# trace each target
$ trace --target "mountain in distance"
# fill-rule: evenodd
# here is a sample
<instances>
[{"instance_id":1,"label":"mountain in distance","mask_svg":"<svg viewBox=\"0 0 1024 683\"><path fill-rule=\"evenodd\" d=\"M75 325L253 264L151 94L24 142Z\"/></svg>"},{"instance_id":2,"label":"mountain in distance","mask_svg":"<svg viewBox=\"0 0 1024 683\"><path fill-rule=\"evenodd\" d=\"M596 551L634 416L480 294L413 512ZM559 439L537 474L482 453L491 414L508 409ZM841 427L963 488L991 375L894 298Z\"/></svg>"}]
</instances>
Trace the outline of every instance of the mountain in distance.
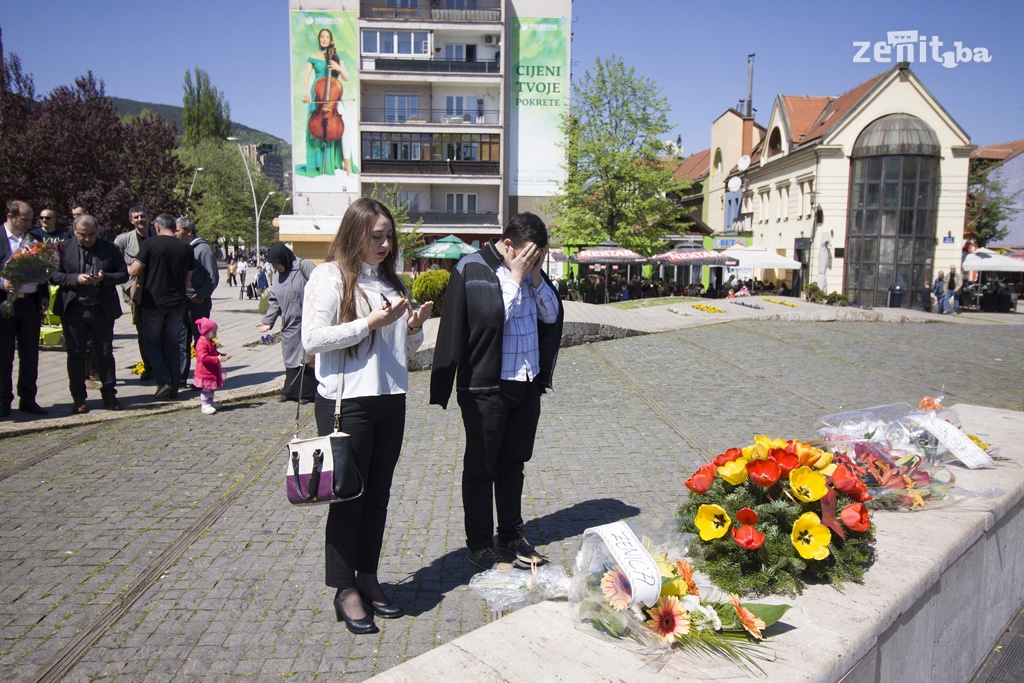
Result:
<instances>
[{"instance_id":1,"label":"mountain in distance","mask_svg":"<svg viewBox=\"0 0 1024 683\"><path fill-rule=\"evenodd\" d=\"M115 109L121 116L141 114L143 110L150 110L166 121L174 124L179 134L183 131L182 118L183 108L179 106L144 102L115 97L109 97ZM287 165L291 157L291 146L288 142L273 135L251 128L232 120L231 124L233 133L243 145L260 144L271 144L276 146L279 154Z\"/></svg>"}]
</instances>

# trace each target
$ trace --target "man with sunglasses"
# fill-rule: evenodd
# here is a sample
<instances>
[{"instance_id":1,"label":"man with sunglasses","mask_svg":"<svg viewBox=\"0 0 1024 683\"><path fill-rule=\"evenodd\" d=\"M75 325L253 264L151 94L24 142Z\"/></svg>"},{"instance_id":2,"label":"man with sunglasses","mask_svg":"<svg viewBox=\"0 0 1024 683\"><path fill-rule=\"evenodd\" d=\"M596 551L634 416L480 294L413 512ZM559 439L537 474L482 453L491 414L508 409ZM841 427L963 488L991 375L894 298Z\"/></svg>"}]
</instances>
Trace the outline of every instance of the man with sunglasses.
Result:
<instances>
[{"instance_id":1,"label":"man with sunglasses","mask_svg":"<svg viewBox=\"0 0 1024 683\"><path fill-rule=\"evenodd\" d=\"M86 400L86 388L88 348L90 342L97 356L103 406L109 410L122 410L123 406L116 397L116 369L113 351L113 333L115 320L123 314L116 287L128 281L128 273L122 254L113 243L98 237L99 227L95 217L83 213L73 220L73 237L64 244L59 269L50 277L60 288L53 310L61 319L67 352L67 369L74 414L85 414L89 409Z\"/></svg>"},{"instance_id":2,"label":"man with sunglasses","mask_svg":"<svg viewBox=\"0 0 1024 683\"><path fill-rule=\"evenodd\" d=\"M56 214L53 209L45 208L40 211L38 218L40 226L31 231L31 234L39 240L44 240L49 239L59 241L65 240L70 236L68 232L58 227Z\"/></svg>"}]
</instances>

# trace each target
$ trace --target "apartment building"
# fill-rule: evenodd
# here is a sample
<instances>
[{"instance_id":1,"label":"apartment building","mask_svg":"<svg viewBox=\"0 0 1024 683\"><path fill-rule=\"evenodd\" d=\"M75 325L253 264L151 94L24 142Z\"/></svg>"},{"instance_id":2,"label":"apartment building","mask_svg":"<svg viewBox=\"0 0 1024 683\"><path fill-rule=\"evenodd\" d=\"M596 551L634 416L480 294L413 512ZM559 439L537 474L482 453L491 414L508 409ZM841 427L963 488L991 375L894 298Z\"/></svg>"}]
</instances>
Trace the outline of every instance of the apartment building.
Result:
<instances>
[{"instance_id":1,"label":"apartment building","mask_svg":"<svg viewBox=\"0 0 1024 683\"><path fill-rule=\"evenodd\" d=\"M412 223L422 220L421 231L427 241L454 233L469 243L498 236L507 217L525 209L544 215L543 206L564 177L565 154L561 141L561 121L569 106L571 0L289 0L293 123L291 171L294 215L280 216L280 239L293 243L296 255L321 260L346 208L359 196L369 196L375 187L398 187Z\"/></svg>"}]
</instances>

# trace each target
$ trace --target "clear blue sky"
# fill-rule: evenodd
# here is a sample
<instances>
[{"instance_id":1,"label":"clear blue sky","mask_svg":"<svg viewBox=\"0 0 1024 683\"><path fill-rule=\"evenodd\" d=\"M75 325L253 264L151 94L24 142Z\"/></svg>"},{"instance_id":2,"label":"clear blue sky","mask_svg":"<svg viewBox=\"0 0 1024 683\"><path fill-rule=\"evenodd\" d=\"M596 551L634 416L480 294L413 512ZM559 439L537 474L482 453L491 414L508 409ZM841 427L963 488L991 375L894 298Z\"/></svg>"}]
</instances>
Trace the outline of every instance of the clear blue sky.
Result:
<instances>
[{"instance_id":1,"label":"clear blue sky","mask_svg":"<svg viewBox=\"0 0 1024 683\"><path fill-rule=\"evenodd\" d=\"M993 58L987 63L963 63L949 69L930 59L911 67L978 146L1024 138L1024 42L1020 37L1024 8L1022 0L977 0L968 3L949 0L865 0L855 3L797 1L783 4L736 0L725 2L575 0L572 65L577 74L592 67L595 58L615 54L656 83L672 107L670 119L687 153L708 147L711 121L747 94L747 53L756 53L753 98L759 124L765 125L776 94L838 95L892 65L854 62L854 41L885 41L887 31L917 30L920 36L942 40L944 52L957 41L973 48L986 48ZM205 69L230 103L232 119L283 138L290 129L287 1L283 0L181 0L169 3L152 0L4 0L0 18L5 53L17 53L42 94L90 70L105 82L108 95L180 106L184 72L195 65Z\"/></svg>"}]
</instances>

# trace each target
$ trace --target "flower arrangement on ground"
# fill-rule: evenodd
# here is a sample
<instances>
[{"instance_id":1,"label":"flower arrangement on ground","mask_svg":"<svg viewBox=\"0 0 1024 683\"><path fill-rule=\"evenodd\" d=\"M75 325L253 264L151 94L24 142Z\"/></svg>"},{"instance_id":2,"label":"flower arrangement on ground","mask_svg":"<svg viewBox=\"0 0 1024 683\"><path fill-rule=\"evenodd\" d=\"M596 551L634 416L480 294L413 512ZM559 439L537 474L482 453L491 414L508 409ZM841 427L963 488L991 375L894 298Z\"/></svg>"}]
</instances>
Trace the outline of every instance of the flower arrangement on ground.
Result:
<instances>
[{"instance_id":1,"label":"flower arrangement on ground","mask_svg":"<svg viewBox=\"0 0 1024 683\"><path fill-rule=\"evenodd\" d=\"M41 242L37 242L24 246L11 256L10 260L5 264L0 274L3 279L20 284L43 284L59 266L59 254L57 242L53 240L48 239ZM12 315L14 302L21 294L9 295L0 306L0 314L7 318Z\"/></svg>"},{"instance_id":2,"label":"flower arrangement on ground","mask_svg":"<svg viewBox=\"0 0 1024 683\"><path fill-rule=\"evenodd\" d=\"M865 485L847 463L835 460L831 454L805 442L757 436L751 446L730 449L701 467L684 483L691 492L677 512L681 530L699 535L693 562L722 590L742 595L801 591L807 580L826 580L839 587L846 581L859 580L874 554L873 539L874 529L866 503L872 498Z\"/></svg>"},{"instance_id":3,"label":"flower arrangement on ground","mask_svg":"<svg viewBox=\"0 0 1024 683\"><path fill-rule=\"evenodd\" d=\"M694 579L692 567L680 551L657 546L648 538L638 539L623 521L587 530L575 566L570 602L576 607L581 622L615 638L629 638L646 645L674 647L724 656L759 668L755 660L765 658L760 649L764 630L780 619L790 606L742 603L736 594L723 601L703 600Z\"/></svg>"}]
</instances>

